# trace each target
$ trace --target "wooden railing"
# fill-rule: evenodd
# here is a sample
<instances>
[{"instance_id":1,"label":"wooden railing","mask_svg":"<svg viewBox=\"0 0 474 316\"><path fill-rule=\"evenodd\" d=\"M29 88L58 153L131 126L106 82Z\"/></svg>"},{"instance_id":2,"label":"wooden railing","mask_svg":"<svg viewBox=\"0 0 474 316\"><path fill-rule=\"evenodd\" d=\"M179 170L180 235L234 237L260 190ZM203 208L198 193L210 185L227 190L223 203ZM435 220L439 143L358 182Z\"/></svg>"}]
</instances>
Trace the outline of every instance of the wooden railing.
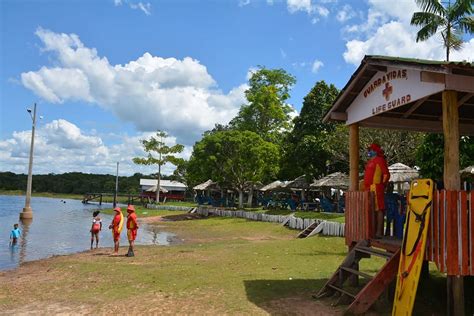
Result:
<instances>
[{"instance_id":1,"label":"wooden railing","mask_svg":"<svg viewBox=\"0 0 474 316\"><path fill-rule=\"evenodd\" d=\"M345 235L346 245L350 246L354 243L356 243L361 240L369 239L373 238L375 234L374 225L374 213L373 209L374 203L374 196L372 192L356 191L346 191L345 212Z\"/></svg>"},{"instance_id":2,"label":"wooden railing","mask_svg":"<svg viewBox=\"0 0 474 316\"><path fill-rule=\"evenodd\" d=\"M425 258L435 263L440 271L449 275L474 275L474 191L448 191L442 190L434 192L429 227ZM374 238L374 227L373 194L366 192L350 191L346 193L345 234L346 244L350 246L361 240Z\"/></svg>"},{"instance_id":3,"label":"wooden railing","mask_svg":"<svg viewBox=\"0 0 474 316\"><path fill-rule=\"evenodd\" d=\"M452 275L474 275L474 191L449 191L441 190L434 193L432 210L429 227L425 259L432 261L437 265L439 271Z\"/></svg>"}]
</instances>

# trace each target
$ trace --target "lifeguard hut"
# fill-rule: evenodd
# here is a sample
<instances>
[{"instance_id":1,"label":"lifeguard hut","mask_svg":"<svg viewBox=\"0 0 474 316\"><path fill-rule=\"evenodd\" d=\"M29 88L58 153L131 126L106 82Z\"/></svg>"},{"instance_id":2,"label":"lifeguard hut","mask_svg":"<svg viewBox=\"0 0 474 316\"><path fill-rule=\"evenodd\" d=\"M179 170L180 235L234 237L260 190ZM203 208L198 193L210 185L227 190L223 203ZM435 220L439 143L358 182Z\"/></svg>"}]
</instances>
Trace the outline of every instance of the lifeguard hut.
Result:
<instances>
[{"instance_id":1,"label":"lifeguard hut","mask_svg":"<svg viewBox=\"0 0 474 316\"><path fill-rule=\"evenodd\" d=\"M440 133L444 134L444 189L435 191L432 205L425 259L434 262L440 272L447 274L448 314L464 315L463 276L474 275L474 192L461 190L459 163L459 140L462 135L474 135L474 64L463 62L446 62L378 56L365 56L361 63L326 115L324 121L339 121L345 123L349 128L350 186L346 196L346 219L345 238L349 251L347 258L320 292L320 296L337 292L350 303L347 311L358 314L364 313L396 277L401 243L374 239L373 208L373 196L368 192L358 192L360 151L359 144L359 127L377 128ZM386 263L375 276L368 276L359 270L359 260L374 255L387 258ZM359 293L351 293L342 287L345 281L356 283L359 277L367 277L371 279Z\"/></svg>"}]
</instances>

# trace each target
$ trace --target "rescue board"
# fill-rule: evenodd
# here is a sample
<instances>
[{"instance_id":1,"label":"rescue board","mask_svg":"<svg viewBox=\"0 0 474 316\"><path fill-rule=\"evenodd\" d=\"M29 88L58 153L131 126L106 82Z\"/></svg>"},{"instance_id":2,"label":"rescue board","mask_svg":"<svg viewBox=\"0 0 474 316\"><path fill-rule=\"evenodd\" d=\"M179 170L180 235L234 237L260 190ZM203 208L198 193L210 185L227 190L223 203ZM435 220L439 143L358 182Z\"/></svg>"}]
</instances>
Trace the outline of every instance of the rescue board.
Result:
<instances>
[{"instance_id":1,"label":"rescue board","mask_svg":"<svg viewBox=\"0 0 474 316\"><path fill-rule=\"evenodd\" d=\"M123 214L124 213L120 212L120 221L116 231L117 231L119 235L120 234L123 228L124 218ZM112 229L112 237L114 237L114 229Z\"/></svg>"},{"instance_id":2,"label":"rescue board","mask_svg":"<svg viewBox=\"0 0 474 316\"><path fill-rule=\"evenodd\" d=\"M405 227L405 232L402 245L397 278L397 283L392 312L392 316L407 315L411 315L415 300L420 275L424 257L428 229L430 217L434 185L432 179L418 179L411 182L407 204L408 206Z\"/></svg>"}]
</instances>

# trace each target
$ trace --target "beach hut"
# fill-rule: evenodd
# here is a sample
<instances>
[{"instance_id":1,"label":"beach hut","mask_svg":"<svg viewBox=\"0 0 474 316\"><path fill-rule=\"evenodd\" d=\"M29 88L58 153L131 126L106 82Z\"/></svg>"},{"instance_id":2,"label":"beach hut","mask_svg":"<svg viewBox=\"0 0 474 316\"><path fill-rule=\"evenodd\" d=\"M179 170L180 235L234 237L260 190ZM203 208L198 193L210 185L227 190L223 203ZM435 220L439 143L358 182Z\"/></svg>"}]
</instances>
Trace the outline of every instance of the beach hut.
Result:
<instances>
[{"instance_id":1,"label":"beach hut","mask_svg":"<svg viewBox=\"0 0 474 316\"><path fill-rule=\"evenodd\" d=\"M283 187L286 183L286 181L284 181L276 180L260 188L259 191L266 192L276 190Z\"/></svg>"},{"instance_id":2,"label":"beach hut","mask_svg":"<svg viewBox=\"0 0 474 316\"><path fill-rule=\"evenodd\" d=\"M411 168L408 166L401 163L395 163L388 167L390 174L390 181L396 184L396 188L399 193L403 191L409 190L409 183L413 180L419 177L419 172L415 169Z\"/></svg>"},{"instance_id":3,"label":"beach hut","mask_svg":"<svg viewBox=\"0 0 474 316\"><path fill-rule=\"evenodd\" d=\"M444 190L435 191L432 205L425 258L435 263L440 272L447 274L448 314L464 315L464 296L463 276L474 275L474 232L474 192L469 192L461 189L459 161L459 140L462 135L474 135L474 65L466 62L447 62L379 56L365 56L361 63L341 92L324 118L324 122L337 121L347 124L349 132L350 181L349 190L346 195L346 220L345 233L346 243L351 249L360 242L378 246L393 254L384 267L366 286L363 291L371 293L363 298L358 296L353 298L348 311L355 313L363 313L381 293L397 271L398 263L396 256L401 246L374 239L371 196L368 192L358 192L360 147L359 142L359 127L379 128L439 133L444 134ZM353 265L351 270L358 270L358 265ZM379 287L373 287L376 279Z\"/></svg>"},{"instance_id":4,"label":"beach hut","mask_svg":"<svg viewBox=\"0 0 474 316\"><path fill-rule=\"evenodd\" d=\"M349 176L344 173L340 172L336 172L331 174L330 174L318 180L317 180L310 185L310 188L333 188L343 190L347 190L349 187Z\"/></svg>"},{"instance_id":5,"label":"beach hut","mask_svg":"<svg viewBox=\"0 0 474 316\"><path fill-rule=\"evenodd\" d=\"M185 193L187 189L187 186L181 182L169 180L160 180L160 192L164 194L160 194L160 199L174 200L178 200L182 201L185 197ZM140 179L141 195L152 199L156 199L156 192L158 180L154 179Z\"/></svg>"}]
</instances>

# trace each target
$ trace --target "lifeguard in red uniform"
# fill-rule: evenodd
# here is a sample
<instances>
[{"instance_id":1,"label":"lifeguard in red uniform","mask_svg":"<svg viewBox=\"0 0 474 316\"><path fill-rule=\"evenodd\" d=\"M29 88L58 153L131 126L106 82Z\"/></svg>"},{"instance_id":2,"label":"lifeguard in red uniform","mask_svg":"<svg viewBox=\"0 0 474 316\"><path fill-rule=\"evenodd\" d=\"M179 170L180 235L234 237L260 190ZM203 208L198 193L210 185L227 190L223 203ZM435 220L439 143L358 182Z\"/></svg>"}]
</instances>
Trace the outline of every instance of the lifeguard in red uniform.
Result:
<instances>
[{"instance_id":1,"label":"lifeguard in red uniform","mask_svg":"<svg viewBox=\"0 0 474 316\"><path fill-rule=\"evenodd\" d=\"M369 158L371 158L366 164L364 176L364 187L367 192L369 190L375 193L375 209L377 214L376 219L376 237L380 237L383 236L383 232L384 212L385 208L384 201L384 193L385 187L390 178L390 175L384 155L383 151L378 144L372 143L367 149Z\"/></svg>"},{"instance_id":2,"label":"lifeguard in red uniform","mask_svg":"<svg viewBox=\"0 0 474 316\"><path fill-rule=\"evenodd\" d=\"M129 249L127 255L129 257L133 257L134 255L134 242L136 238L137 234L138 227L137 218L135 211L135 209L133 205L129 205L127 209L128 216L127 217L127 233L129 244Z\"/></svg>"},{"instance_id":3,"label":"lifeguard in red uniform","mask_svg":"<svg viewBox=\"0 0 474 316\"><path fill-rule=\"evenodd\" d=\"M114 254L118 254L120 238L121 230L122 232L123 220L123 215L121 211L120 207L116 207L115 209L114 207L115 215L111 223L108 228L112 230L112 232L114 243Z\"/></svg>"}]
</instances>

